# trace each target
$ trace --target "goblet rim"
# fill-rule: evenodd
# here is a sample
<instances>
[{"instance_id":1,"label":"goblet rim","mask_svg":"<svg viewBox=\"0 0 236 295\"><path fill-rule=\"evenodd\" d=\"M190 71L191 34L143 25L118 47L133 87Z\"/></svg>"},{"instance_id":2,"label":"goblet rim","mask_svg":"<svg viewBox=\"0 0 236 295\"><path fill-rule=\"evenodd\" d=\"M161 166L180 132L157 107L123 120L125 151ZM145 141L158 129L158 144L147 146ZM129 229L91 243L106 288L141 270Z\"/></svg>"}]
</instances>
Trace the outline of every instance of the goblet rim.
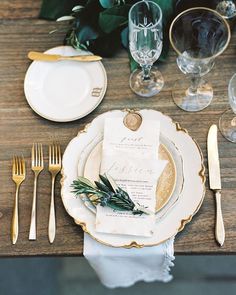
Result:
<instances>
[{"instance_id":1,"label":"goblet rim","mask_svg":"<svg viewBox=\"0 0 236 295\"><path fill-rule=\"evenodd\" d=\"M131 12L133 8L141 4L142 3L146 2L147 3L151 3L158 8L160 15L160 16L157 22L151 26L147 27L150 29L154 28L155 27L162 22L163 15L161 7L156 3L152 1L148 0L150 1L144 1L142 0L138 2L131 6L130 11L129 9L128 19L136 28L137 26L137 25L133 23L132 19L131 18Z\"/></svg>"},{"instance_id":2,"label":"goblet rim","mask_svg":"<svg viewBox=\"0 0 236 295\"><path fill-rule=\"evenodd\" d=\"M172 36L172 30L175 23L181 16L191 11L198 10L209 11L219 17L225 25L227 29L228 35L227 41L226 42L223 48L218 52L211 56L202 58L192 57L187 59L194 60L198 60L196 61L202 60L200 61L205 60L214 59L225 51L228 46L231 39L231 32L230 27L227 21L221 14L214 10L206 7L194 7L183 11L175 17L170 26L169 33L169 38L171 45L174 50L178 55L182 55L183 53L180 52L174 44Z\"/></svg>"}]
</instances>

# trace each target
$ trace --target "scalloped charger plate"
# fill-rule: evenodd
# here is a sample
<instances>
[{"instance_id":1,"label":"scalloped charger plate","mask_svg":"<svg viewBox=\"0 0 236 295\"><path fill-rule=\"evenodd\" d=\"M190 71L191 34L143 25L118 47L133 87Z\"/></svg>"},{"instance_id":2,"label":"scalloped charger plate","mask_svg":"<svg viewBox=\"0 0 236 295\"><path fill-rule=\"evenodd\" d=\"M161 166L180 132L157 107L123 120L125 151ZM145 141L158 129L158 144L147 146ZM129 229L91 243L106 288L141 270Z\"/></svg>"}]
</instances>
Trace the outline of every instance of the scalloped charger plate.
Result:
<instances>
[{"instance_id":1,"label":"scalloped charger plate","mask_svg":"<svg viewBox=\"0 0 236 295\"><path fill-rule=\"evenodd\" d=\"M183 230L186 223L190 222L194 214L199 210L205 195L205 181L203 159L201 151L197 144L191 137L186 130L181 128L178 123L174 123L171 118L155 110L140 110L139 113L142 116L143 120L148 119L160 121L162 134L174 144L181 155L183 163L183 186L177 202L172 207L164 217L156 220L155 228L152 237L140 237L125 235L117 235L98 233L95 228L95 214L85 206L83 201L80 197L75 197L71 190L71 183L77 178L78 172L78 163L84 148L84 142L89 138L94 139L104 127L104 121L106 117L120 117L124 118L127 113L126 111L110 111L98 116L84 130L79 133L77 137L73 138L67 147L63 156L63 160L61 197L65 208L68 213L75 221L79 225L97 241L109 246L118 247L126 247L124 248L151 246L157 245L176 235L179 231Z\"/></svg>"}]
</instances>

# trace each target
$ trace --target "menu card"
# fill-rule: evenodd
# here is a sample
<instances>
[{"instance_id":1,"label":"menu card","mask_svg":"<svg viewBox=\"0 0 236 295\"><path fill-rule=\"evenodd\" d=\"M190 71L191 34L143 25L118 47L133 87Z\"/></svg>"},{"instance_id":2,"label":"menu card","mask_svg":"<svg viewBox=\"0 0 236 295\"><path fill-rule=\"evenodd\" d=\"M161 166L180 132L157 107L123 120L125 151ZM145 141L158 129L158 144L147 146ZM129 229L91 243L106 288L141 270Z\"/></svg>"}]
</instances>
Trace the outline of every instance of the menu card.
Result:
<instances>
[{"instance_id":1,"label":"menu card","mask_svg":"<svg viewBox=\"0 0 236 295\"><path fill-rule=\"evenodd\" d=\"M101 174L107 173L114 179L117 184L127 192L135 204L141 205L148 209L150 214L135 215L130 211L120 211L114 210L108 207L97 206L96 223L96 230L103 233L137 235L150 237L153 233L153 229L155 224L156 190L158 179L166 165L166 161L158 160L158 154L160 127L159 122L151 120L144 120L137 131L132 131L124 126L122 118L108 118L105 121L104 132L103 150L101 168Z\"/></svg>"}]
</instances>

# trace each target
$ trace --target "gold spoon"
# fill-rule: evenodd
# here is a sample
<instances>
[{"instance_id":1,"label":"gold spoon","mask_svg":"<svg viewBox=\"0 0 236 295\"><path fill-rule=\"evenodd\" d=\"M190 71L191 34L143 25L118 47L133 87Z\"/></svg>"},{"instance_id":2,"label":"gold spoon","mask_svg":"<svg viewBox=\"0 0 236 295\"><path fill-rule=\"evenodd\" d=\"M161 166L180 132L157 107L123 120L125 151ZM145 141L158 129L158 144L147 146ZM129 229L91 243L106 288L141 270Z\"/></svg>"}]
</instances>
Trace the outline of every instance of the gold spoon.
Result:
<instances>
[{"instance_id":1,"label":"gold spoon","mask_svg":"<svg viewBox=\"0 0 236 295\"><path fill-rule=\"evenodd\" d=\"M102 57L95 55L87 55L69 56L65 56L53 54L48 54L37 52L31 51L28 53L28 57L30 60L45 61L54 61L71 60L84 62L97 61L98 61L102 59Z\"/></svg>"}]
</instances>

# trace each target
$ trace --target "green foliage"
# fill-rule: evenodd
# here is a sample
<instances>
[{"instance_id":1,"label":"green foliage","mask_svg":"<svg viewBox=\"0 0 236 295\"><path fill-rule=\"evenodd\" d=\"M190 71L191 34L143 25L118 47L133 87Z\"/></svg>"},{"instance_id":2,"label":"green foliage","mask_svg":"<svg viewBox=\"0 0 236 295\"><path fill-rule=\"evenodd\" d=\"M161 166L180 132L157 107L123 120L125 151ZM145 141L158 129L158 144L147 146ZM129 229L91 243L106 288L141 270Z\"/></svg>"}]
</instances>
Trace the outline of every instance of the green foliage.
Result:
<instances>
[{"instance_id":1,"label":"green foliage","mask_svg":"<svg viewBox=\"0 0 236 295\"><path fill-rule=\"evenodd\" d=\"M56 19L61 16L71 14L75 19L70 21L71 27L66 36L65 40L65 44L71 45L75 48L80 48L89 50L96 54L97 54L107 57L113 56L122 45L128 50L128 13L131 6L139 1L135 0L55 0L43 0L40 16L41 18ZM159 60L164 61L167 55L169 46L168 33L169 23L173 14L173 0L152 0L162 7L161 8L163 13L164 39L163 50ZM137 65L130 55L130 60L131 70L135 69ZM71 10L78 5L78 9Z\"/></svg>"},{"instance_id":2,"label":"green foliage","mask_svg":"<svg viewBox=\"0 0 236 295\"><path fill-rule=\"evenodd\" d=\"M100 182L95 181L95 184L92 183L87 179L83 177L80 177L72 183L73 193L78 196L82 194L86 194L87 196L94 205L100 204L102 206L108 206L114 210L121 211L132 211L133 215L146 213L136 208L134 203L129 196L128 193L119 187L114 188L114 183L116 187L116 185L113 179L109 175L109 179L105 176L100 175Z\"/></svg>"},{"instance_id":3,"label":"green foliage","mask_svg":"<svg viewBox=\"0 0 236 295\"><path fill-rule=\"evenodd\" d=\"M101 29L103 32L108 34L115 30L120 28L125 25L127 25L128 19L128 14L130 7L130 5L122 5L120 6L114 6L110 8L105 10L99 14L99 25Z\"/></svg>"}]
</instances>

